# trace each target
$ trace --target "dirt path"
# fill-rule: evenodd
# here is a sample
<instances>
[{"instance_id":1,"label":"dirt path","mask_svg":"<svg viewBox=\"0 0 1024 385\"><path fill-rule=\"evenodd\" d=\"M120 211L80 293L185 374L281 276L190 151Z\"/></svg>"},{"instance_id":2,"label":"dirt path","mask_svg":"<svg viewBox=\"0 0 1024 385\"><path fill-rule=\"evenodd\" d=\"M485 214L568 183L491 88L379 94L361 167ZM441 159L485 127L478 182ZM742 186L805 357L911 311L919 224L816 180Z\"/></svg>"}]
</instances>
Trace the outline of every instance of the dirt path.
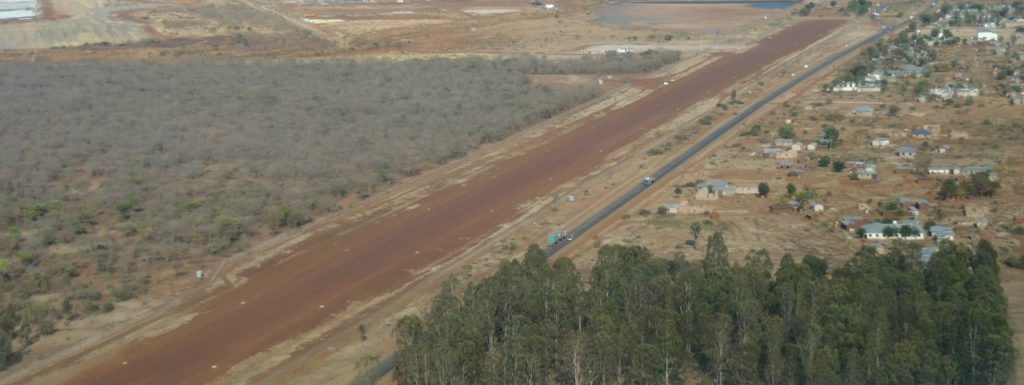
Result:
<instances>
[{"instance_id":1,"label":"dirt path","mask_svg":"<svg viewBox=\"0 0 1024 385\"><path fill-rule=\"evenodd\" d=\"M388 216L369 218L355 227L343 224L330 231L322 231L295 246L291 255L271 261L246 274L247 284L221 290L191 310L198 314L187 323L167 333L132 344L100 361L73 364L84 366L70 379L36 378L36 382L82 384L202 384L212 381L236 364L250 356L311 329L336 314L344 313L349 305L398 288L410 278L410 272L442 261L519 215L519 205L544 194L570 178L586 173L601 163L607 155L677 115L678 111L729 88L736 80L753 74L765 65L813 43L843 22L834 20L816 20L801 23L768 38L744 53L724 55L715 63L654 92L635 103L592 120L521 155L506 160L462 184L450 187L408 205L409 209Z\"/></svg>"}]
</instances>

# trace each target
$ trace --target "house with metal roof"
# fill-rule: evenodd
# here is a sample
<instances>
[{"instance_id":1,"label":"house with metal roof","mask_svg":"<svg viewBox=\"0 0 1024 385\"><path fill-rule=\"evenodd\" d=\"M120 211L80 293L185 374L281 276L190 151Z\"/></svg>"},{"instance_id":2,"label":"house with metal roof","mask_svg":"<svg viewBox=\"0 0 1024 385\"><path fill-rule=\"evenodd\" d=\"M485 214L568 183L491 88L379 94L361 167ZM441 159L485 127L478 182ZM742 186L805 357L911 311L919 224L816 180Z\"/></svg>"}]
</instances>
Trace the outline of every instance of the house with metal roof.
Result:
<instances>
[{"instance_id":1,"label":"house with metal roof","mask_svg":"<svg viewBox=\"0 0 1024 385\"><path fill-rule=\"evenodd\" d=\"M868 223L862 226L864 239L896 239L919 240L924 239L925 233L924 228L914 219L907 219L903 221L894 221L891 223L884 223L874 222ZM904 226L908 226L914 230L917 235L901 235L900 231ZM894 236L886 236L887 229L893 232Z\"/></svg>"},{"instance_id":2,"label":"house with metal roof","mask_svg":"<svg viewBox=\"0 0 1024 385\"><path fill-rule=\"evenodd\" d=\"M787 147L791 146L794 142L794 140L789 138L777 138L775 139L774 139L773 143L775 147Z\"/></svg>"},{"instance_id":3,"label":"house with metal roof","mask_svg":"<svg viewBox=\"0 0 1024 385\"><path fill-rule=\"evenodd\" d=\"M953 227L949 226L938 225L934 225L929 227L929 233L931 234L931 238L936 241L947 240L954 241L954 231Z\"/></svg>"},{"instance_id":4,"label":"house with metal roof","mask_svg":"<svg viewBox=\"0 0 1024 385\"><path fill-rule=\"evenodd\" d=\"M839 222L840 226L848 230L853 231L855 227L864 221L864 216L843 216Z\"/></svg>"},{"instance_id":5,"label":"house with metal roof","mask_svg":"<svg viewBox=\"0 0 1024 385\"><path fill-rule=\"evenodd\" d=\"M937 251L938 253L938 248L933 246L927 246L920 249L920 261L923 263L929 263L932 258Z\"/></svg>"},{"instance_id":6,"label":"house with metal roof","mask_svg":"<svg viewBox=\"0 0 1024 385\"><path fill-rule=\"evenodd\" d=\"M901 158L912 158L916 156L917 152L917 148L913 146L909 146L905 145L898 148L896 152L896 155Z\"/></svg>"},{"instance_id":7,"label":"house with metal roof","mask_svg":"<svg viewBox=\"0 0 1024 385\"><path fill-rule=\"evenodd\" d=\"M853 109L852 115L857 116L873 116L874 114L874 108L870 106L858 106Z\"/></svg>"},{"instance_id":8,"label":"house with metal roof","mask_svg":"<svg viewBox=\"0 0 1024 385\"><path fill-rule=\"evenodd\" d=\"M976 36L976 40L980 42L996 42L999 40L999 36L996 31L990 28L982 28L977 31Z\"/></svg>"},{"instance_id":9,"label":"house with metal roof","mask_svg":"<svg viewBox=\"0 0 1024 385\"><path fill-rule=\"evenodd\" d=\"M923 76L927 73L927 69L923 67L910 64L904 64L904 65L896 69L891 70L888 72L890 76L894 78L905 77L918 77Z\"/></svg>"}]
</instances>

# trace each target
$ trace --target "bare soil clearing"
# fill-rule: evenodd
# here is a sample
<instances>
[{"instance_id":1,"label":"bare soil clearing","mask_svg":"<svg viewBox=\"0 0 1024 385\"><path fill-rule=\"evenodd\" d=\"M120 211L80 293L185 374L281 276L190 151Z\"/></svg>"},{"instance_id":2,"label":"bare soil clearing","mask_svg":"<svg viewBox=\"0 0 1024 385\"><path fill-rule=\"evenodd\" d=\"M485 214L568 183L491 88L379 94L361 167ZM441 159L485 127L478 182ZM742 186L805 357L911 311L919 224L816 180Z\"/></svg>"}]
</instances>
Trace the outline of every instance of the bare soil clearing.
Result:
<instances>
[{"instance_id":1,"label":"bare soil clearing","mask_svg":"<svg viewBox=\"0 0 1024 385\"><path fill-rule=\"evenodd\" d=\"M49 378L49 382L92 383L203 384L215 379L243 359L317 326L333 313L344 312L351 302L368 299L401 286L409 277L409 271L421 269L445 259L517 215L521 203L538 197L570 178L587 172L602 162L606 155L676 115L676 108L684 109L731 86L735 81L759 70L762 66L818 40L842 22L834 20L806 21L771 37L744 53L724 55L715 63L654 92L634 104L605 114L520 156L514 157L471 179L410 204L416 208L358 223L342 223L330 231L322 231L295 246L291 255L270 261L247 274L245 285L222 290L189 310L199 312L190 322L166 334L130 345L103 361L89 366L67 381Z\"/></svg>"}]
</instances>

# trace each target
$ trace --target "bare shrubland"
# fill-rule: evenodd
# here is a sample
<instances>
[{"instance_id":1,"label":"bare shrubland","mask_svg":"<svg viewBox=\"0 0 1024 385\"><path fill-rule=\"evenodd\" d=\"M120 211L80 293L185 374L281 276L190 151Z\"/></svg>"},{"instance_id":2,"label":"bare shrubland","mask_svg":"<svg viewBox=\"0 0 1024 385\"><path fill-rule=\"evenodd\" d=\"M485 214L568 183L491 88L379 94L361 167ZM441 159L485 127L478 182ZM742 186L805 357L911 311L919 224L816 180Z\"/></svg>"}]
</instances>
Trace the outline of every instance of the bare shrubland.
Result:
<instances>
[{"instance_id":1,"label":"bare shrubland","mask_svg":"<svg viewBox=\"0 0 1024 385\"><path fill-rule=\"evenodd\" d=\"M665 50L647 50L639 53L628 53L622 54L612 51L601 54L585 55L578 59L566 60L548 60L534 56L521 56L504 59L507 64L513 65L525 72L533 74L593 74L649 72L670 63L678 61L682 55L679 51Z\"/></svg>"},{"instance_id":2,"label":"bare shrubland","mask_svg":"<svg viewBox=\"0 0 1024 385\"><path fill-rule=\"evenodd\" d=\"M256 239L310 221L312 217L341 209L339 202L349 196L367 197L382 185L461 156L478 145L502 139L517 130L596 96L599 90L589 86L544 86L530 83L526 73L589 72L587 64L612 72L652 68L652 63L666 63L662 55L646 54L627 57L607 56L550 63L535 58L386 61L382 60L258 61L93 62L57 63L0 62L0 200L0 318L0 369L9 364L40 335L53 331L57 322L113 309L115 302L130 299L150 287L151 273L164 268L182 272L207 260L237 252Z\"/></svg>"}]
</instances>

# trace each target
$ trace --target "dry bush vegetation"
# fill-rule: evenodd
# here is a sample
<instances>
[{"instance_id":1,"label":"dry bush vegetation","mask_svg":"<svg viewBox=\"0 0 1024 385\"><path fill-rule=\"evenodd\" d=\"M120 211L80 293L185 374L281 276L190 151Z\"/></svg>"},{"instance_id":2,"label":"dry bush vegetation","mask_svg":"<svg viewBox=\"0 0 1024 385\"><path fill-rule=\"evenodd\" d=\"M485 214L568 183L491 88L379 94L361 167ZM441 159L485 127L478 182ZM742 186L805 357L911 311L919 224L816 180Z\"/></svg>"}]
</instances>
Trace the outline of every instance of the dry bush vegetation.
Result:
<instances>
[{"instance_id":1,"label":"dry bush vegetation","mask_svg":"<svg viewBox=\"0 0 1024 385\"><path fill-rule=\"evenodd\" d=\"M238 251L257 237L308 222L311 217L340 209L339 200L349 195L366 196L399 176L418 174L423 167L456 158L482 143L499 140L521 128L597 96L598 90L590 86L555 87L530 84L526 73L596 72L615 72L653 68L678 58L678 53L622 56L612 55L550 63L534 58L389 61L380 60L177 62L0 63L0 86L6 94L0 110L0 198L5 202L0 211L0 369L13 362L39 335L54 331L56 322L112 309L116 301L129 299L146 290L155 271L171 268L182 271L201 262Z\"/></svg>"}]
</instances>

